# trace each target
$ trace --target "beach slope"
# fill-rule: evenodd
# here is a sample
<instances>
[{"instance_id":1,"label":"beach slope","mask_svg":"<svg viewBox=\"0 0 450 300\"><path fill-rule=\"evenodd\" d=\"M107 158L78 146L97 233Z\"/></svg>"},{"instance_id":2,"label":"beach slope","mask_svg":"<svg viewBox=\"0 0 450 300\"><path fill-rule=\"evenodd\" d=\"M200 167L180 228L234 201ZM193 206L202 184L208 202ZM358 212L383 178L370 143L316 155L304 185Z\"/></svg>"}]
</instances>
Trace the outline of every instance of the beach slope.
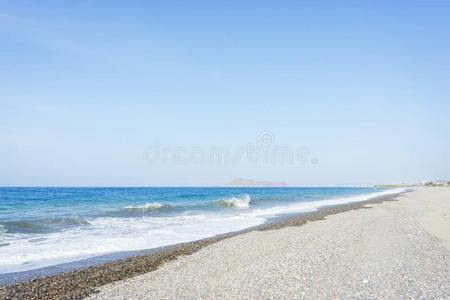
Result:
<instances>
[{"instance_id":1,"label":"beach slope","mask_svg":"<svg viewBox=\"0 0 450 300\"><path fill-rule=\"evenodd\" d=\"M326 298L450 298L450 188L418 188L413 192L397 196L399 200L367 205L368 209L352 210L328 216L323 220L313 221L301 226L290 226L274 230L254 231L228 238L203 248L191 255L180 257L163 265L155 271L100 287L97 294L90 295L91 299L180 299L215 298L238 299L271 298L303 298L307 299Z\"/></svg>"}]
</instances>

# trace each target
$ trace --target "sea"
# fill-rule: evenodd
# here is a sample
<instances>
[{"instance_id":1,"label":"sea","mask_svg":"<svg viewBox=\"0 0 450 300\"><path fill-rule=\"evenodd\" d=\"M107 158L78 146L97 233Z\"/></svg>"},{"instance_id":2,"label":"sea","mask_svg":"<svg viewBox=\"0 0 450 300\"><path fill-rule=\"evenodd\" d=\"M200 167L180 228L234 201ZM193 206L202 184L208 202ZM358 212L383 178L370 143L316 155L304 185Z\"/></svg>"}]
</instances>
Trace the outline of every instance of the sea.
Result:
<instances>
[{"instance_id":1,"label":"sea","mask_svg":"<svg viewBox=\"0 0 450 300\"><path fill-rule=\"evenodd\" d=\"M252 227L289 215L314 211L321 207L336 205L367 200L379 196L401 192L397 189L382 189L369 187L323 188L306 187L296 188L263 188L181 187L177 188L135 187L64 188L4 187L0 189L0 274L4 274L27 271L114 253L156 248L196 240Z\"/></svg>"}]
</instances>

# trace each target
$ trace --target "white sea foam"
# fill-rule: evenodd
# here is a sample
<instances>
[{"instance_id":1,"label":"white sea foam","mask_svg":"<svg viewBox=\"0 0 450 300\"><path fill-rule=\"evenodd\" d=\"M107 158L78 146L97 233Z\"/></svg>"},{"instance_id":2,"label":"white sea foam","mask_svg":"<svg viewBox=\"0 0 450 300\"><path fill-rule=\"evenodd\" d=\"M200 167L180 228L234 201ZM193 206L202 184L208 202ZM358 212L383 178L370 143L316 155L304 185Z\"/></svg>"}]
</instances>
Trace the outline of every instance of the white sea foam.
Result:
<instances>
[{"instance_id":1,"label":"white sea foam","mask_svg":"<svg viewBox=\"0 0 450 300\"><path fill-rule=\"evenodd\" d=\"M91 257L114 252L147 249L196 240L228 232L237 231L264 223L268 218L282 214L314 211L321 207L363 201L380 196L401 192L404 190L396 189L377 192L360 196L305 202L263 209L250 209L250 196L228 199L233 206L248 208L244 210L231 210L224 213L202 213L187 215L131 218L103 217L89 220L90 225L68 229L64 231L41 234L37 237L24 234L1 234L0 242L9 246L0 247L0 274L28 270ZM144 208L158 206L155 202L143 206Z\"/></svg>"},{"instance_id":2,"label":"white sea foam","mask_svg":"<svg viewBox=\"0 0 450 300\"><path fill-rule=\"evenodd\" d=\"M216 202L219 204L219 205L229 207L246 208L250 207L251 199L249 195L247 194L246 194L239 198L237 197L232 197L228 199L223 199Z\"/></svg>"},{"instance_id":3,"label":"white sea foam","mask_svg":"<svg viewBox=\"0 0 450 300\"><path fill-rule=\"evenodd\" d=\"M236 231L263 223L264 218L244 218L236 215L210 214L209 213L184 216L132 218L112 218L108 217L91 220L91 226L46 234L41 234L38 239L16 234L10 236L2 242L11 244L6 247L0 247L0 274L28 270L87 258L109 253L154 248L201 239L207 237L232 231Z\"/></svg>"},{"instance_id":4,"label":"white sea foam","mask_svg":"<svg viewBox=\"0 0 450 300\"><path fill-rule=\"evenodd\" d=\"M124 208L128 210L137 209L143 209L141 210L150 209L158 209L163 207L164 205L160 203L156 202L152 203L146 203L145 205L135 206L127 206Z\"/></svg>"},{"instance_id":5,"label":"white sea foam","mask_svg":"<svg viewBox=\"0 0 450 300\"><path fill-rule=\"evenodd\" d=\"M322 207L340 205L349 203L360 202L365 201L370 199L387 195L395 194L404 192L407 189L391 189L362 195L349 197L335 198L317 201L305 202L300 202L288 205L278 206L262 209L256 209L252 211L247 213L246 216L251 217L272 217L285 214L294 213L299 213L306 212L315 211Z\"/></svg>"}]
</instances>

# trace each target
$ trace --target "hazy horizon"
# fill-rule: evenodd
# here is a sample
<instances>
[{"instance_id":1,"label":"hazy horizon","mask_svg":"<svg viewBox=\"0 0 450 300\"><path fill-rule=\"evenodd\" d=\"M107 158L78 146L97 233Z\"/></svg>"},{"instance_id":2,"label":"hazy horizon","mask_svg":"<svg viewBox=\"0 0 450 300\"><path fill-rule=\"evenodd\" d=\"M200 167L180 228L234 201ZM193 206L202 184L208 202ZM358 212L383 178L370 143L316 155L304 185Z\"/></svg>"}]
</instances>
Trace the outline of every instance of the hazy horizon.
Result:
<instances>
[{"instance_id":1,"label":"hazy horizon","mask_svg":"<svg viewBox=\"0 0 450 300\"><path fill-rule=\"evenodd\" d=\"M386 1L300 3L296 1L267 2L165 1L114 3L103 1L58 2L0 1L0 186L220 186L238 177L259 180L287 182L291 186L341 186L420 182L424 180L450 180L450 25L450 2Z\"/></svg>"}]
</instances>

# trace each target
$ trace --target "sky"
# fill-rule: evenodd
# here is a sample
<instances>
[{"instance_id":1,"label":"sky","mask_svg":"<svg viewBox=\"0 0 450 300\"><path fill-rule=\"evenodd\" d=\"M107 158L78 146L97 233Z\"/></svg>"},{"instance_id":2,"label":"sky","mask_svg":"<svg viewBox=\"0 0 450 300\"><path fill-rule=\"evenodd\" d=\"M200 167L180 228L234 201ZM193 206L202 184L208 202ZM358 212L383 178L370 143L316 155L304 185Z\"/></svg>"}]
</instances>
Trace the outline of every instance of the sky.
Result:
<instances>
[{"instance_id":1,"label":"sky","mask_svg":"<svg viewBox=\"0 0 450 300\"><path fill-rule=\"evenodd\" d=\"M222 185L237 177L259 180L282 181L294 186L355 185L428 181L450 178L450 1L70 1L0 1L0 186L211 186ZM212 153L225 153L225 158L214 159ZM290 158L284 160L275 155L281 151Z\"/></svg>"}]
</instances>

